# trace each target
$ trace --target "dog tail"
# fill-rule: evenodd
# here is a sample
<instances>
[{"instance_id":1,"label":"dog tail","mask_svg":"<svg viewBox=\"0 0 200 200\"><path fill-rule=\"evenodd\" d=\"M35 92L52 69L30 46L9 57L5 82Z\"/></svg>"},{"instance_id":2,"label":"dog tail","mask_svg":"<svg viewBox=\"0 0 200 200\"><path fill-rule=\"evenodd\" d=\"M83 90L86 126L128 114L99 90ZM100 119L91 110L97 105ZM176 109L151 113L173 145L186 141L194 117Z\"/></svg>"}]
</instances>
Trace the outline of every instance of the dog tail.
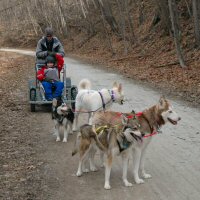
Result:
<instances>
[{"instance_id":1,"label":"dog tail","mask_svg":"<svg viewBox=\"0 0 200 200\"><path fill-rule=\"evenodd\" d=\"M102 143L100 141L97 135L95 128L94 124L92 128L93 134L90 136L93 137L94 141L95 139L96 144L101 151L106 151L106 149Z\"/></svg>"},{"instance_id":2,"label":"dog tail","mask_svg":"<svg viewBox=\"0 0 200 200\"><path fill-rule=\"evenodd\" d=\"M72 156L73 156L77 153L79 152L79 148L80 144L81 133L78 133L77 136L75 143L74 148L72 152Z\"/></svg>"},{"instance_id":3,"label":"dog tail","mask_svg":"<svg viewBox=\"0 0 200 200\"><path fill-rule=\"evenodd\" d=\"M87 79L82 79L79 84L78 89L80 90L85 89L89 89L87 90L91 89L91 82Z\"/></svg>"}]
</instances>

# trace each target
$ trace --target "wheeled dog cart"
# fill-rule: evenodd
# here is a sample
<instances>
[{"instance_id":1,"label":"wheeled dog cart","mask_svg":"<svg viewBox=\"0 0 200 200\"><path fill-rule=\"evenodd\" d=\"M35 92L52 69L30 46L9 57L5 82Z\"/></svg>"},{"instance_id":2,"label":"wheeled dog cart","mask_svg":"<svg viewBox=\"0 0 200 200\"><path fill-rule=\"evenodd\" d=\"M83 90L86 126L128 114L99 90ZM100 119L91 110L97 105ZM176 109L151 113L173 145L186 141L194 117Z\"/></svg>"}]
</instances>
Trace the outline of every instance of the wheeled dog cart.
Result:
<instances>
[{"instance_id":1,"label":"wheeled dog cart","mask_svg":"<svg viewBox=\"0 0 200 200\"><path fill-rule=\"evenodd\" d=\"M52 103L52 101L46 101L42 100L44 99L45 92L43 87L41 83L37 78L37 71L45 64L36 64L35 67L36 75L35 73L35 78L31 80L29 80L29 100L31 111L31 112L35 112L36 110L36 106L47 105L51 105ZM73 110L75 107L75 99L78 92L77 86L71 84L71 79L70 77L66 77L66 64L64 64L63 68L60 73L60 82L61 80L64 84L64 87L61 99L62 97L63 102L70 106ZM51 89L54 90L54 88Z\"/></svg>"}]
</instances>

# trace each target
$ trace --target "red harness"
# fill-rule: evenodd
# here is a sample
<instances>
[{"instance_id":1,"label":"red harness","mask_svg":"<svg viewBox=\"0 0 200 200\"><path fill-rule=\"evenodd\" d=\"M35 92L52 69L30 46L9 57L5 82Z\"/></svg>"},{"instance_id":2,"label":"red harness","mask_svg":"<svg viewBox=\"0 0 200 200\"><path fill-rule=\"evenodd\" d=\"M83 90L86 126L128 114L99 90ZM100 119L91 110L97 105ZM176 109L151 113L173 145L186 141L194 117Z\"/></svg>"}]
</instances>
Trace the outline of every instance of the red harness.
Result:
<instances>
[{"instance_id":1,"label":"red harness","mask_svg":"<svg viewBox=\"0 0 200 200\"><path fill-rule=\"evenodd\" d=\"M143 136L143 138L151 137L152 136L158 134L158 132L154 130L153 131L153 132L149 134ZM136 113L136 117L137 115L138 117L142 115L143 113L144 112L140 112Z\"/></svg>"},{"instance_id":2,"label":"red harness","mask_svg":"<svg viewBox=\"0 0 200 200\"><path fill-rule=\"evenodd\" d=\"M158 132L154 131L150 134L144 135L143 138L151 137L152 136L158 134Z\"/></svg>"},{"instance_id":3,"label":"red harness","mask_svg":"<svg viewBox=\"0 0 200 200\"><path fill-rule=\"evenodd\" d=\"M143 136L143 138L147 138L155 135L159 133L158 132L154 130L153 131L153 132L149 134ZM142 116L143 112L140 112L136 113L136 116L138 117ZM135 116L132 115L127 116L128 119L131 119ZM119 118L122 114L123 113L117 113L117 115Z\"/></svg>"}]
</instances>

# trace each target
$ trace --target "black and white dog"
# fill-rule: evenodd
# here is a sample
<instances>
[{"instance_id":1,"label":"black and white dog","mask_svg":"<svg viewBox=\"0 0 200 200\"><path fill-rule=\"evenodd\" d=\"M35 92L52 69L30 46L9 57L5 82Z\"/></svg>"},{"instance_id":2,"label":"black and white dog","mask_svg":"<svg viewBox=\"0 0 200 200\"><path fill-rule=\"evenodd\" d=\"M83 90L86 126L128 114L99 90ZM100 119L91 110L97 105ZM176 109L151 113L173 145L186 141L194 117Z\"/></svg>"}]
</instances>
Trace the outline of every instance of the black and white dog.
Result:
<instances>
[{"instance_id":1,"label":"black and white dog","mask_svg":"<svg viewBox=\"0 0 200 200\"><path fill-rule=\"evenodd\" d=\"M52 118L54 121L55 125L55 129L56 141L60 141L60 127L63 126L64 128L64 133L63 142L67 142L68 136L69 133L72 132L72 126L74 119L74 114L71 108L66 105L66 104L62 102L62 100L53 99L52 108Z\"/></svg>"}]
</instances>

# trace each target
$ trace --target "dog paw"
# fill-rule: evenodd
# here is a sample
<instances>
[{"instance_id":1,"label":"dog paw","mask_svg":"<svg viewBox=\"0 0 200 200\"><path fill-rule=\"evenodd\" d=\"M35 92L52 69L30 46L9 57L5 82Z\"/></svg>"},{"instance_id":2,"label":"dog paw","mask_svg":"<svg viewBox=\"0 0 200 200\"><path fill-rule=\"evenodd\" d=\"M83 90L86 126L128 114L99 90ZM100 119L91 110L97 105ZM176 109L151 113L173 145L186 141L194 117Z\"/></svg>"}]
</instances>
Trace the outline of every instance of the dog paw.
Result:
<instances>
[{"instance_id":1,"label":"dog paw","mask_svg":"<svg viewBox=\"0 0 200 200\"><path fill-rule=\"evenodd\" d=\"M103 168L105 167L105 163L100 163L100 167Z\"/></svg>"},{"instance_id":2,"label":"dog paw","mask_svg":"<svg viewBox=\"0 0 200 200\"><path fill-rule=\"evenodd\" d=\"M94 166L89 169L93 172L95 172L99 170Z\"/></svg>"},{"instance_id":3,"label":"dog paw","mask_svg":"<svg viewBox=\"0 0 200 200\"><path fill-rule=\"evenodd\" d=\"M137 183L135 184L143 184L144 182L144 180L142 179L138 179L134 181Z\"/></svg>"},{"instance_id":4,"label":"dog paw","mask_svg":"<svg viewBox=\"0 0 200 200\"><path fill-rule=\"evenodd\" d=\"M78 177L82 176L82 172L78 171L76 174L77 178Z\"/></svg>"},{"instance_id":5,"label":"dog paw","mask_svg":"<svg viewBox=\"0 0 200 200\"><path fill-rule=\"evenodd\" d=\"M83 171L84 173L88 173L89 171L89 169L84 169Z\"/></svg>"},{"instance_id":6,"label":"dog paw","mask_svg":"<svg viewBox=\"0 0 200 200\"><path fill-rule=\"evenodd\" d=\"M146 179L152 178L153 177L149 174L146 174L146 173L141 176Z\"/></svg>"},{"instance_id":7,"label":"dog paw","mask_svg":"<svg viewBox=\"0 0 200 200\"><path fill-rule=\"evenodd\" d=\"M57 142L61 141L60 138L57 138L56 141Z\"/></svg>"},{"instance_id":8,"label":"dog paw","mask_svg":"<svg viewBox=\"0 0 200 200\"><path fill-rule=\"evenodd\" d=\"M65 142L67 142L67 139L65 138L63 138L63 142L67 143Z\"/></svg>"},{"instance_id":9,"label":"dog paw","mask_svg":"<svg viewBox=\"0 0 200 200\"><path fill-rule=\"evenodd\" d=\"M106 183L105 182L104 189L108 190L112 189L111 188L110 184Z\"/></svg>"},{"instance_id":10,"label":"dog paw","mask_svg":"<svg viewBox=\"0 0 200 200\"><path fill-rule=\"evenodd\" d=\"M126 187L132 187L133 185L133 184L129 182L126 180L125 179L124 183Z\"/></svg>"}]
</instances>

